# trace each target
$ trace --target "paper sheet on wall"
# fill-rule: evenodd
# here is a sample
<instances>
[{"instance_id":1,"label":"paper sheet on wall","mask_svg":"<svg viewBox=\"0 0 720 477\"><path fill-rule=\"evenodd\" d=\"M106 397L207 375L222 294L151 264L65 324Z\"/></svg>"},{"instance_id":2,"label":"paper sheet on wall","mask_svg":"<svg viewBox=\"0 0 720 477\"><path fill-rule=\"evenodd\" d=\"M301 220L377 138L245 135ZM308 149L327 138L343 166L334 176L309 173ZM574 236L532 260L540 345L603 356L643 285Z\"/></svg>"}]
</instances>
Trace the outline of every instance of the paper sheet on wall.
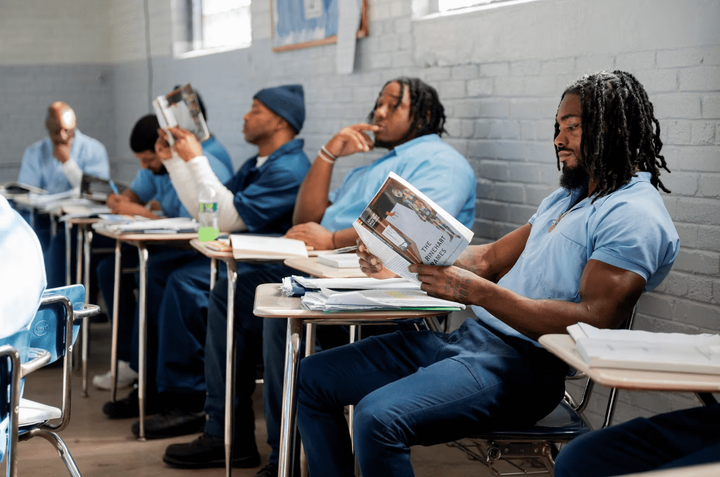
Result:
<instances>
[{"instance_id":1,"label":"paper sheet on wall","mask_svg":"<svg viewBox=\"0 0 720 477\"><path fill-rule=\"evenodd\" d=\"M337 74L349 74L353 72L354 66L356 43L356 37L360 22L361 11L359 0L338 0L338 28L336 58Z\"/></svg>"}]
</instances>

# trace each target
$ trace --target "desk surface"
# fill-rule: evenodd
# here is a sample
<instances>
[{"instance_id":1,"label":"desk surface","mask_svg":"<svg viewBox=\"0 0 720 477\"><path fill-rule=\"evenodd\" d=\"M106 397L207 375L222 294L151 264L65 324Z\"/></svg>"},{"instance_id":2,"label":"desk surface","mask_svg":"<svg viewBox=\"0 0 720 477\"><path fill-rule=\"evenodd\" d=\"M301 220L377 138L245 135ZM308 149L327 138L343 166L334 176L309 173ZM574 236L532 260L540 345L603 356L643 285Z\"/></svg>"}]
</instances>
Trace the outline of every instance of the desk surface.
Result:
<instances>
[{"instance_id":1,"label":"desk surface","mask_svg":"<svg viewBox=\"0 0 720 477\"><path fill-rule=\"evenodd\" d=\"M232 251L228 251L224 252L220 251L212 250L206 247L204 242L202 242L196 237L190 240L190 245L195 249L204 255L210 258L220 259L223 260L232 259L233 255Z\"/></svg>"},{"instance_id":2,"label":"desk surface","mask_svg":"<svg viewBox=\"0 0 720 477\"><path fill-rule=\"evenodd\" d=\"M320 263L317 256L303 258L296 258L286 259L283 263L287 266L298 270L318 278L358 278L367 276L357 268L337 268Z\"/></svg>"},{"instance_id":3,"label":"desk surface","mask_svg":"<svg viewBox=\"0 0 720 477\"><path fill-rule=\"evenodd\" d=\"M406 311L398 310L350 312L335 312L331 313L304 309L301 305L301 299L297 297L287 297L280 289L280 283L267 283L258 286L256 290L253 313L257 316L267 318L296 318L321 321L328 324L334 324L335 320L346 324L355 320L359 322L376 321L388 321L398 319L408 319L447 315L448 311Z\"/></svg>"},{"instance_id":4,"label":"desk surface","mask_svg":"<svg viewBox=\"0 0 720 477\"><path fill-rule=\"evenodd\" d=\"M638 370L610 368L589 367L578 353L574 341L568 334L548 334L540 337L539 342L551 352L576 369L584 373L595 382L605 386L625 389L675 391L714 392L720 392L720 375Z\"/></svg>"}]
</instances>

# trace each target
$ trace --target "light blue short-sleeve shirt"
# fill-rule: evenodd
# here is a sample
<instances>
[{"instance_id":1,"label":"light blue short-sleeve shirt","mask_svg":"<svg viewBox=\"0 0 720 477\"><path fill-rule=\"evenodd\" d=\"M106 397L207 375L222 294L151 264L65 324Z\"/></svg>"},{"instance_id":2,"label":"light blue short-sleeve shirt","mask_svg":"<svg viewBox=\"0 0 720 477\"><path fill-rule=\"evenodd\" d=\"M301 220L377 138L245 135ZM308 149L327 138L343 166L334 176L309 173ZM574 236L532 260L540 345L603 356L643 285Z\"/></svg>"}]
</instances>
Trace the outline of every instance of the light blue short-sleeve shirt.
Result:
<instances>
[{"instance_id":1,"label":"light blue short-sleeve shirt","mask_svg":"<svg viewBox=\"0 0 720 477\"><path fill-rule=\"evenodd\" d=\"M72 188L63 171L62 166L53 156L53 144L48 136L28 147L24 153L18 178L18 182L38 187L44 189L51 194L68 191ZM97 140L85 135L76 129L70 152L70 156L84 173L105 179L109 179L109 164L108 157L105 147Z\"/></svg>"},{"instance_id":2,"label":"light blue short-sleeve shirt","mask_svg":"<svg viewBox=\"0 0 720 477\"><path fill-rule=\"evenodd\" d=\"M523 296L534 299L550 299L580 303L580 279L588 261L593 259L636 273L646 280L646 291L652 290L668 275L679 249L679 238L672 221L658 192L650 183L650 173L640 172L626 185L611 194L597 199L585 198L570 209L571 204L587 191L559 189L545 199L531 219L532 229L524 250L517 262L498 284ZM480 307L472 306L478 318L507 335L525 337ZM555 229L549 231L556 220Z\"/></svg>"},{"instance_id":3,"label":"light blue short-sleeve shirt","mask_svg":"<svg viewBox=\"0 0 720 477\"><path fill-rule=\"evenodd\" d=\"M350 227L377 192L391 171L402 177L466 226L472 229L475 213L475 202L476 178L473 170L464 157L434 133L416 138L395 148L387 154L368 165L355 168L346 175L340 187L329 194L330 205L326 210L320 225L330 230L339 230Z\"/></svg>"}]
</instances>

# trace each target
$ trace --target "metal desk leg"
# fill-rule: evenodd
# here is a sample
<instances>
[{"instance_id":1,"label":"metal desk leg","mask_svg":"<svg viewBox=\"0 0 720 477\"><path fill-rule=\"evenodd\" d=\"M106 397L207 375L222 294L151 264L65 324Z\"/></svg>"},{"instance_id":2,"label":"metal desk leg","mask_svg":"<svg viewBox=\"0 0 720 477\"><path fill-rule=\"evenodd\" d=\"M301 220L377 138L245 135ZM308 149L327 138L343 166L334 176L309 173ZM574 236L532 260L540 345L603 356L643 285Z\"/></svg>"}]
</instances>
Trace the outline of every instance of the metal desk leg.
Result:
<instances>
[{"instance_id":1,"label":"metal desk leg","mask_svg":"<svg viewBox=\"0 0 720 477\"><path fill-rule=\"evenodd\" d=\"M65 229L66 247L66 285L72 285L71 270L71 255L72 225L67 220L64 225Z\"/></svg>"},{"instance_id":2,"label":"metal desk leg","mask_svg":"<svg viewBox=\"0 0 720 477\"><path fill-rule=\"evenodd\" d=\"M139 430L138 439L145 442L145 405L146 383L146 361L147 327L146 321L147 268L148 252L143 242L138 242L140 284L139 287L139 333L138 390L139 412Z\"/></svg>"},{"instance_id":3,"label":"metal desk leg","mask_svg":"<svg viewBox=\"0 0 720 477\"><path fill-rule=\"evenodd\" d=\"M210 291L212 291L215 285L217 277L217 259L213 257L212 259L211 257L210 268Z\"/></svg>"},{"instance_id":4,"label":"metal desk leg","mask_svg":"<svg viewBox=\"0 0 720 477\"><path fill-rule=\"evenodd\" d=\"M310 322L305 324L305 356L309 356L315 353L316 337L316 328L313 323ZM303 443L300 441L300 477L308 477L309 471ZM292 456L294 460L295 453L293 450ZM294 437L298 437L298 433L294 433ZM297 443L293 446L297 446Z\"/></svg>"},{"instance_id":5,"label":"metal desk leg","mask_svg":"<svg viewBox=\"0 0 720 477\"><path fill-rule=\"evenodd\" d=\"M296 391L295 386L297 376L303 330L302 320L297 318L288 318L284 380L282 403L282 415L279 462L279 477L289 477L292 464L293 446L292 437L295 430Z\"/></svg>"},{"instance_id":6,"label":"metal desk leg","mask_svg":"<svg viewBox=\"0 0 720 477\"><path fill-rule=\"evenodd\" d=\"M83 236L84 274L83 278L85 289L85 304L89 304L90 292L90 283L91 245L93 233L88 225L83 225L78 229L83 231ZM89 318L84 318L82 325L82 341L83 345L82 352L82 396L88 397L88 365L89 343L89 329L90 323ZM81 262L81 258L78 254L78 262ZM80 254L80 248L77 253Z\"/></svg>"},{"instance_id":7,"label":"metal desk leg","mask_svg":"<svg viewBox=\"0 0 720 477\"><path fill-rule=\"evenodd\" d=\"M119 299L120 279L122 271L121 268L121 242L116 239L115 254L114 285L113 294L112 327L111 352L111 361L110 365L111 379L111 401L116 401L117 381L117 355L119 324Z\"/></svg>"},{"instance_id":8,"label":"metal desk leg","mask_svg":"<svg viewBox=\"0 0 720 477\"><path fill-rule=\"evenodd\" d=\"M234 323L234 296L237 278L237 265L233 258L225 261L227 268L228 282L226 348L226 384L225 407L224 437L225 459L225 476L230 477L232 465L232 449L234 418L235 376L234 370L235 358Z\"/></svg>"}]
</instances>

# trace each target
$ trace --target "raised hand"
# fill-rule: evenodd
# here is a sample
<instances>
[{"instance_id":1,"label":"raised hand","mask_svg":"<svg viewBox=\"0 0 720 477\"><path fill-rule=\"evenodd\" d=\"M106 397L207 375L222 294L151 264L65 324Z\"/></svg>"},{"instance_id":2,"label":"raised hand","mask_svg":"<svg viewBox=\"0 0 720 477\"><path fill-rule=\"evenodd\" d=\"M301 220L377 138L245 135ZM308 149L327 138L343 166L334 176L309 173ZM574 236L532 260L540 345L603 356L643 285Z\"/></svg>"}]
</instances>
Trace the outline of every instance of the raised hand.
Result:
<instances>
[{"instance_id":1,"label":"raised hand","mask_svg":"<svg viewBox=\"0 0 720 477\"><path fill-rule=\"evenodd\" d=\"M365 123L362 123L344 128L340 131L332 138L328 142L325 147L330 153L337 157L344 157L359 152L366 152L373 149L373 139L364 131L370 131L374 132L378 130L378 126L372 125Z\"/></svg>"}]
</instances>

